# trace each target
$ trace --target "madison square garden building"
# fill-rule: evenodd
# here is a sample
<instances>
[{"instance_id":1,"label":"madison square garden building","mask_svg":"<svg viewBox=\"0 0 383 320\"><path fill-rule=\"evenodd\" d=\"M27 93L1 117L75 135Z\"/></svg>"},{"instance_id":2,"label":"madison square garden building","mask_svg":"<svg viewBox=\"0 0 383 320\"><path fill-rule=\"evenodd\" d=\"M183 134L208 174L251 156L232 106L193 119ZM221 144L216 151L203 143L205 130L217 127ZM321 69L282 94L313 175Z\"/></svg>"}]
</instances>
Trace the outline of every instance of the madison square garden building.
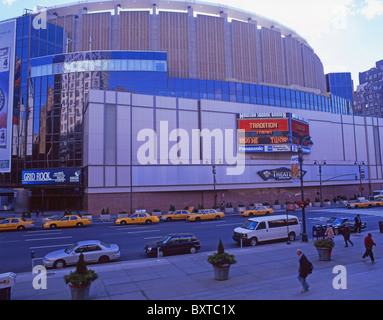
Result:
<instances>
[{"instance_id":1,"label":"madison square garden building","mask_svg":"<svg viewBox=\"0 0 383 320\"><path fill-rule=\"evenodd\" d=\"M0 23L0 192L1 206L13 205L16 211L39 210L83 210L98 216L104 207L114 213L139 209L167 211L171 203L179 208L201 204L206 208L213 206L215 194L217 204L248 205L255 202L298 201L300 184L291 168L297 154L303 155L305 197L314 202L322 185L323 199L341 196L367 195L373 190L383 188L382 152L383 120L379 118L355 116L349 101L326 92L326 80L322 63L306 40L287 27L258 15L229 7L193 1L122 1L85 2L25 11L23 15Z\"/></svg>"}]
</instances>

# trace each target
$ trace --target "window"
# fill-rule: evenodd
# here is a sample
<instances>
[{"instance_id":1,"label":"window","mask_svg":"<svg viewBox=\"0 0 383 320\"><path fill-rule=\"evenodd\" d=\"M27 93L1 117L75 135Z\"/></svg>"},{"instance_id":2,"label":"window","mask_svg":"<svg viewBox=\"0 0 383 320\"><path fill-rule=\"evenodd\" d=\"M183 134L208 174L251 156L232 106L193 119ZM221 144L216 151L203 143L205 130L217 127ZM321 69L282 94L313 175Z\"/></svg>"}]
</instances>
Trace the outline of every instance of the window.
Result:
<instances>
[{"instance_id":1,"label":"window","mask_svg":"<svg viewBox=\"0 0 383 320\"><path fill-rule=\"evenodd\" d=\"M72 221L75 221L79 219L75 216L74 216L70 217L71 222Z\"/></svg>"},{"instance_id":2,"label":"window","mask_svg":"<svg viewBox=\"0 0 383 320\"><path fill-rule=\"evenodd\" d=\"M259 226L255 229L259 230L266 229L266 223L265 222L261 222L257 225Z\"/></svg>"},{"instance_id":3,"label":"window","mask_svg":"<svg viewBox=\"0 0 383 320\"><path fill-rule=\"evenodd\" d=\"M269 226L269 228L273 228L282 227L286 226L286 220L284 219L280 219L276 220L272 220L268 222Z\"/></svg>"}]
</instances>

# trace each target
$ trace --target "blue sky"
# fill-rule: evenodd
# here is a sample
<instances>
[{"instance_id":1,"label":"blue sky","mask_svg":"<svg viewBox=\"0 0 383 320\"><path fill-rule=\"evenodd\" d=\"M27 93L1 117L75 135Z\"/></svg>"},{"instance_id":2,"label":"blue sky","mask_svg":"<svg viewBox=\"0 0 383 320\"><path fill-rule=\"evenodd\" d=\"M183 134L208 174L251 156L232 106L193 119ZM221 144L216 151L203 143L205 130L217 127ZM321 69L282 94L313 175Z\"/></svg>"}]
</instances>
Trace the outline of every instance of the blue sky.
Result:
<instances>
[{"instance_id":1,"label":"blue sky","mask_svg":"<svg viewBox=\"0 0 383 320\"><path fill-rule=\"evenodd\" d=\"M292 29L305 38L323 62L326 73L333 72L351 72L355 87L359 83L358 73L374 67L376 61L383 59L383 0L247 0L211 0L203 2L218 3L252 12L279 22ZM21 15L24 8L33 9L35 5L48 6L64 4L74 2L70 0L57 0L53 1L45 0L0 0L0 21Z\"/></svg>"}]
</instances>

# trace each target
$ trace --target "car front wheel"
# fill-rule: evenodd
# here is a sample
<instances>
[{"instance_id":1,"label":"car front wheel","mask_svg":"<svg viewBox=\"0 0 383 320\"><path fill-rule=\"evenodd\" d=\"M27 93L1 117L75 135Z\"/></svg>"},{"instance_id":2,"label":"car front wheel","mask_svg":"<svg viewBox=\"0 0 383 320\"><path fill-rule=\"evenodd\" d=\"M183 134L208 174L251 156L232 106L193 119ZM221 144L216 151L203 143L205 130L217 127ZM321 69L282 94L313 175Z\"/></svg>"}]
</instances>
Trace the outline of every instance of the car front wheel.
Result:
<instances>
[{"instance_id":1,"label":"car front wheel","mask_svg":"<svg viewBox=\"0 0 383 320\"><path fill-rule=\"evenodd\" d=\"M258 242L257 238L254 237L250 239L250 244L251 246L255 246L259 243Z\"/></svg>"},{"instance_id":2,"label":"car front wheel","mask_svg":"<svg viewBox=\"0 0 383 320\"><path fill-rule=\"evenodd\" d=\"M66 265L65 261L63 260L58 260L54 262L53 267L56 269L61 269L65 267Z\"/></svg>"},{"instance_id":3,"label":"car front wheel","mask_svg":"<svg viewBox=\"0 0 383 320\"><path fill-rule=\"evenodd\" d=\"M195 252L197 251L195 247L191 247L189 251L191 254L197 253Z\"/></svg>"}]
</instances>

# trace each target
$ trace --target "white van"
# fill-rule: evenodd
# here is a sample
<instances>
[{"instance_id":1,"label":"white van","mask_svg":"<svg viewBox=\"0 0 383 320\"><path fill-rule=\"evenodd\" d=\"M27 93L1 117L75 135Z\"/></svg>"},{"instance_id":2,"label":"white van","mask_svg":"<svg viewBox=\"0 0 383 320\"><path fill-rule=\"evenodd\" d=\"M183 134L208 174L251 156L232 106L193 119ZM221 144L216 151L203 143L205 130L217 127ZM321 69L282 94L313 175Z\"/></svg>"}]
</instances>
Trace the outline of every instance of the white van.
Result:
<instances>
[{"instance_id":1,"label":"white van","mask_svg":"<svg viewBox=\"0 0 383 320\"><path fill-rule=\"evenodd\" d=\"M242 226L234 229L233 239L240 244L242 238L242 244L249 244L253 246L257 245L260 242L287 238L291 241L294 241L297 236L301 235L301 228L299 220L296 216L288 215L278 215L274 216L267 216L250 218L244 222Z\"/></svg>"}]
</instances>

